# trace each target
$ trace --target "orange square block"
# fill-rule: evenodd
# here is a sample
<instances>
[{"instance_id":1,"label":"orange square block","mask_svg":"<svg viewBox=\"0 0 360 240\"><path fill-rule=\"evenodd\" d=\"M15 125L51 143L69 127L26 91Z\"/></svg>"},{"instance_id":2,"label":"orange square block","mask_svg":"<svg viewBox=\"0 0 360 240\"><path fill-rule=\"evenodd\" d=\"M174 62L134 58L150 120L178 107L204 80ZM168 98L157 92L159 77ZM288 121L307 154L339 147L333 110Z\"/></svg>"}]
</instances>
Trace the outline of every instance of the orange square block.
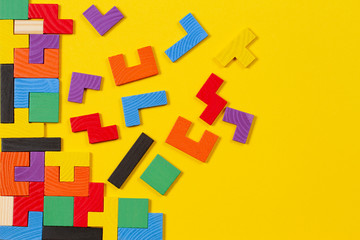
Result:
<instances>
[{"instance_id":1,"label":"orange square block","mask_svg":"<svg viewBox=\"0 0 360 240\"><path fill-rule=\"evenodd\" d=\"M17 78L59 78L59 49L44 49L44 64L29 64L29 49L21 48L16 48L14 55L14 77Z\"/></svg>"}]
</instances>

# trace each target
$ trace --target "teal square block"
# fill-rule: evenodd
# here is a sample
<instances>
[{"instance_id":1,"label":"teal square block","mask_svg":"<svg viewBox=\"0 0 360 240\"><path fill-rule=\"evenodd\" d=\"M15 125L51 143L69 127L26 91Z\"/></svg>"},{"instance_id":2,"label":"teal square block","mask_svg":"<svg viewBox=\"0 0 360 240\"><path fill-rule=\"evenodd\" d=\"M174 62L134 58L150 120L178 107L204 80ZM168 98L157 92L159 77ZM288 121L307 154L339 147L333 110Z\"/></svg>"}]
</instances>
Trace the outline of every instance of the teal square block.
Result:
<instances>
[{"instance_id":1,"label":"teal square block","mask_svg":"<svg viewBox=\"0 0 360 240\"><path fill-rule=\"evenodd\" d=\"M118 227L121 228L148 228L148 209L149 203L148 199L123 198L119 198L118 201Z\"/></svg>"},{"instance_id":2,"label":"teal square block","mask_svg":"<svg viewBox=\"0 0 360 240\"><path fill-rule=\"evenodd\" d=\"M73 226L74 206L74 197L59 197L45 196L44 199L44 226Z\"/></svg>"},{"instance_id":3,"label":"teal square block","mask_svg":"<svg viewBox=\"0 0 360 240\"><path fill-rule=\"evenodd\" d=\"M59 121L59 93L48 93L36 92L32 92L31 94L30 92L29 111L29 122L33 122L54 123L58 123Z\"/></svg>"},{"instance_id":4,"label":"teal square block","mask_svg":"<svg viewBox=\"0 0 360 240\"><path fill-rule=\"evenodd\" d=\"M29 1L27 0L0 0L0 19L12 19L17 20L22 19L20 20L28 19L28 9Z\"/></svg>"},{"instance_id":5,"label":"teal square block","mask_svg":"<svg viewBox=\"0 0 360 240\"><path fill-rule=\"evenodd\" d=\"M157 155L144 172L141 176L140 178L157 191L161 194L164 195L169 188L170 187L181 172L181 171L174 166L166 160L161 156Z\"/></svg>"}]
</instances>

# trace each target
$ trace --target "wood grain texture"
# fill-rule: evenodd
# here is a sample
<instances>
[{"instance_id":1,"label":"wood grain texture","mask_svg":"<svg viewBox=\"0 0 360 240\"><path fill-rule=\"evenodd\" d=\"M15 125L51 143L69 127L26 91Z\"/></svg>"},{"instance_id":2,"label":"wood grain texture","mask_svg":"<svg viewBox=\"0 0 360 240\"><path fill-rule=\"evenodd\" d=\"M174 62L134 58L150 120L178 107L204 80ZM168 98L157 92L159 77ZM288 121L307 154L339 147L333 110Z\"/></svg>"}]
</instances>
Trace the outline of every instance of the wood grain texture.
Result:
<instances>
[{"instance_id":1,"label":"wood grain texture","mask_svg":"<svg viewBox=\"0 0 360 240\"><path fill-rule=\"evenodd\" d=\"M29 166L29 152L0 152L0 196L29 196L29 182L15 182L14 172L15 170L15 166Z\"/></svg>"},{"instance_id":2,"label":"wood grain texture","mask_svg":"<svg viewBox=\"0 0 360 240\"><path fill-rule=\"evenodd\" d=\"M15 181L20 181L39 182L44 182L44 170L45 172L44 165L44 152L30 152L30 163L29 167L15 167Z\"/></svg>"},{"instance_id":3,"label":"wood grain texture","mask_svg":"<svg viewBox=\"0 0 360 240\"><path fill-rule=\"evenodd\" d=\"M72 227L50 226L44 226L43 229L43 233L42 240L65 240L63 239L70 240L102 240L103 231L102 228L98 228L76 227Z\"/></svg>"},{"instance_id":4,"label":"wood grain texture","mask_svg":"<svg viewBox=\"0 0 360 240\"><path fill-rule=\"evenodd\" d=\"M110 57L109 56L109 60L112 72L117 86L145 78L156 75L158 74L158 70L155 59L153 51L151 45L143 48L138 49L138 52L140 60L140 64L135 66L129 67L126 66L124 55L122 54Z\"/></svg>"},{"instance_id":5,"label":"wood grain texture","mask_svg":"<svg viewBox=\"0 0 360 240\"><path fill-rule=\"evenodd\" d=\"M92 127L95 128L100 128L101 126L100 116L99 113L96 113L92 114L75 117L70 118L71 128L73 133L74 132L85 131Z\"/></svg>"},{"instance_id":6,"label":"wood grain texture","mask_svg":"<svg viewBox=\"0 0 360 240\"><path fill-rule=\"evenodd\" d=\"M0 196L0 226L12 226L13 222L13 215L14 201L14 197L12 196Z\"/></svg>"},{"instance_id":7,"label":"wood grain texture","mask_svg":"<svg viewBox=\"0 0 360 240\"><path fill-rule=\"evenodd\" d=\"M236 126L235 132L232 140L240 142L245 144L247 140L250 130L252 124L255 116L232 108L227 107L225 110L225 115L224 113L223 121L237 125Z\"/></svg>"},{"instance_id":8,"label":"wood grain texture","mask_svg":"<svg viewBox=\"0 0 360 240\"><path fill-rule=\"evenodd\" d=\"M90 167L75 167L74 174L75 174L74 178L74 182L60 182L60 167L45 166L45 196L89 196L89 191Z\"/></svg>"},{"instance_id":9,"label":"wood grain texture","mask_svg":"<svg viewBox=\"0 0 360 240\"><path fill-rule=\"evenodd\" d=\"M59 49L59 42L60 36L58 35L52 35L46 34L44 35L30 35L29 58L29 63L36 64L43 64L44 62L44 49Z\"/></svg>"},{"instance_id":10,"label":"wood grain texture","mask_svg":"<svg viewBox=\"0 0 360 240\"><path fill-rule=\"evenodd\" d=\"M1 141L1 145L2 149L0 149L4 152L17 152L21 151L26 152L24 151L31 152L52 151L61 151L61 138L2 138Z\"/></svg>"},{"instance_id":11,"label":"wood grain texture","mask_svg":"<svg viewBox=\"0 0 360 240\"><path fill-rule=\"evenodd\" d=\"M42 20L15 20L14 23L14 34L43 34L44 30L44 21Z\"/></svg>"},{"instance_id":12,"label":"wood grain texture","mask_svg":"<svg viewBox=\"0 0 360 240\"><path fill-rule=\"evenodd\" d=\"M0 64L0 72L1 85L0 83L1 89L1 123L14 123L14 65L12 64Z\"/></svg>"},{"instance_id":13,"label":"wood grain texture","mask_svg":"<svg viewBox=\"0 0 360 240\"><path fill-rule=\"evenodd\" d=\"M81 103L82 103L84 90L87 89L100 90L100 88L102 77L100 76L81 73L73 72L72 75L69 92L68 97L68 101L72 102Z\"/></svg>"},{"instance_id":14,"label":"wood grain texture","mask_svg":"<svg viewBox=\"0 0 360 240\"><path fill-rule=\"evenodd\" d=\"M206 162L218 139L218 136L206 130L202 136L199 142L194 141L186 136L189 129L192 123L188 120L184 118L179 116L169 135L165 141L172 146L193 157L203 162Z\"/></svg>"}]
</instances>

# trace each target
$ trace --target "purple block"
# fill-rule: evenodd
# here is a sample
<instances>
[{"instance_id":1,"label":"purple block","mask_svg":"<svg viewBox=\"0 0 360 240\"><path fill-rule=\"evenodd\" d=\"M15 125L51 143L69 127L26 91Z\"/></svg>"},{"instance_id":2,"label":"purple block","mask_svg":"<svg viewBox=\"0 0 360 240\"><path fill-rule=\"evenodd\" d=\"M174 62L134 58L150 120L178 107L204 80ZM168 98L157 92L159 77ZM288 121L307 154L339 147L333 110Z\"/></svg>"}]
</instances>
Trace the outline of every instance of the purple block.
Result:
<instances>
[{"instance_id":1,"label":"purple block","mask_svg":"<svg viewBox=\"0 0 360 240\"><path fill-rule=\"evenodd\" d=\"M115 6L104 15L102 15L98 9L93 5L87 9L83 14L85 17L92 25L97 31L100 35L103 35L118 22L124 17L122 13Z\"/></svg>"},{"instance_id":2,"label":"purple block","mask_svg":"<svg viewBox=\"0 0 360 240\"><path fill-rule=\"evenodd\" d=\"M238 110L227 107L224 114L223 121L234 124L237 126L233 138L234 141L237 141L242 143L246 143L249 133L254 117L254 115L239 111Z\"/></svg>"},{"instance_id":3,"label":"purple block","mask_svg":"<svg viewBox=\"0 0 360 240\"><path fill-rule=\"evenodd\" d=\"M68 101L72 102L81 103L82 103L84 89L87 89L100 90L101 81L102 77L100 76L93 75L74 72L73 71L72 75L69 93L68 97Z\"/></svg>"},{"instance_id":4,"label":"purple block","mask_svg":"<svg viewBox=\"0 0 360 240\"><path fill-rule=\"evenodd\" d=\"M29 54L29 63L34 64L43 64L44 62L44 49L59 49L59 35L58 35L36 34L34 35L30 35Z\"/></svg>"},{"instance_id":5,"label":"purple block","mask_svg":"<svg viewBox=\"0 0 360 240\"><path fill-rule=\"evenodd\" d=\"M29 167L15 167L15 181L28 182L44 182L44 174L45 168L44 170L45 158L45 153L43 152L30 152L30 163Z\"/></svg>"}]
</instances>

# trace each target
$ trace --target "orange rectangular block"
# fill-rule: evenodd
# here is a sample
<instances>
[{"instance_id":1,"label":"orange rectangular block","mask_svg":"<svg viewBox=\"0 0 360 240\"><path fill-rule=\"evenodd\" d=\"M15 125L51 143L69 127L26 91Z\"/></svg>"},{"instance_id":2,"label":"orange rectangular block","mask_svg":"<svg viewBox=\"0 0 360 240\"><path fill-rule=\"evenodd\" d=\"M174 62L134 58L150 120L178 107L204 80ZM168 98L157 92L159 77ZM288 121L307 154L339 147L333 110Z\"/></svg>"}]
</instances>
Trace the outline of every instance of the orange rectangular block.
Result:
<instances>
[{"instance_id":1,"label":"orange rectangular block","mask_svg":"<svg viewBox=\"0 0 360 240\"><path fill-rule=\"evenodd\" d=\"M29 152L0 152L0 196L29 196L29 182L15 182L15 166L22 166L26 167L29 166Z\"/></svg>"},{"instance_id":2,"label":"orange rectangular block","mask_svg":"<svg viewBox=\"0 0 360 240\"><path fill-rule=\"evenodd\" d=\"M74 173L74 182L60 182L60 168L56 166L45 166L45 196L75 196L73 197L82 196L89 196L89 187L90 167L75 167Z\"/></svg>"},{"instance_id":3,"label":"orange rectangular block","mask_svg":"<svg viewBox=\"0 0 360 240\"><path fill-rule=\"evenodd\" d=\"M17 78L59 78L59 49L44 49L44 64L29 64L29 49L20 48L16 48L14 55L14 77Z\"/></svg>"}]
</instances>

